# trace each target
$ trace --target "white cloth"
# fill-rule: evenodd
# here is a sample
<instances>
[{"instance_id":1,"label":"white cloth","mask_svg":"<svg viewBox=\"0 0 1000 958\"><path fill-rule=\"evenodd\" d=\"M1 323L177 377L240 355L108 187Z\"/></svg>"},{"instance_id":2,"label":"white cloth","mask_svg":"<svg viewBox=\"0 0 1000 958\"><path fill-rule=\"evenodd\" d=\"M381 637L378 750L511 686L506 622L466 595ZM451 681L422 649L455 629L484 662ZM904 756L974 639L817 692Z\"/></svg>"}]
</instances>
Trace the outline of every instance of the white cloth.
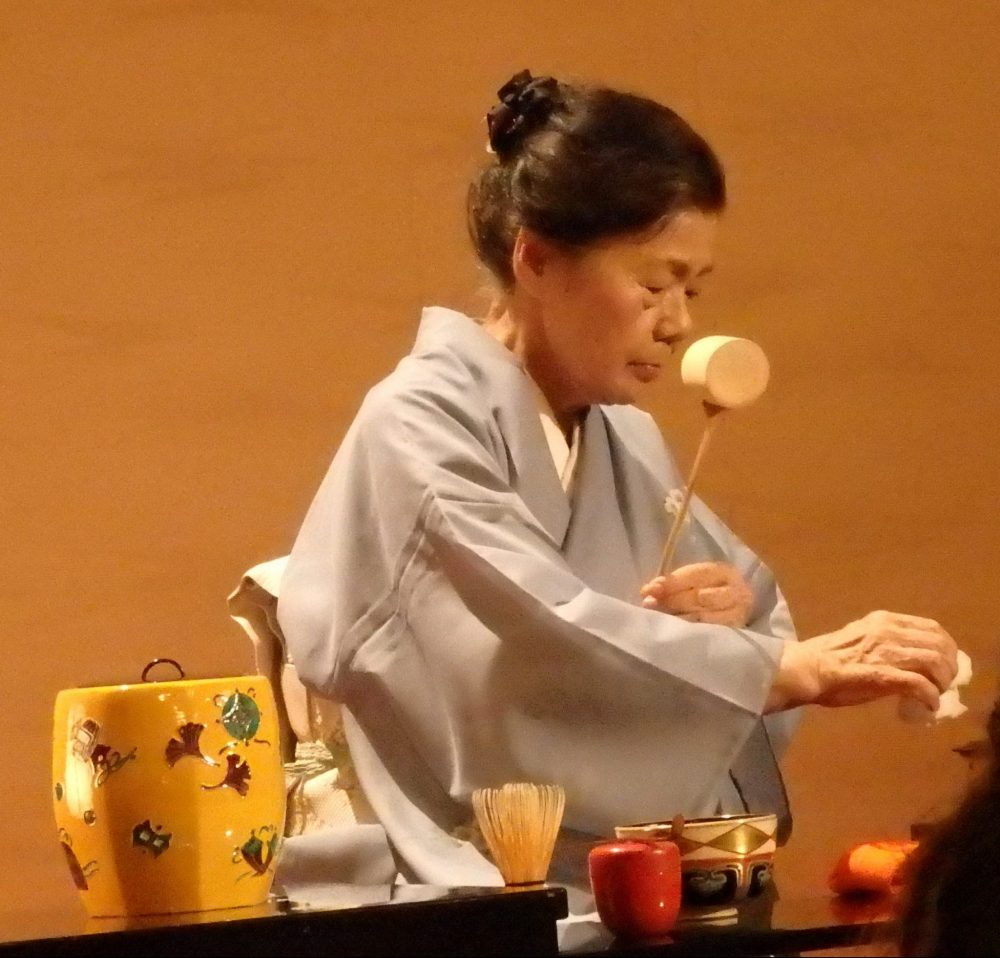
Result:
<instances>
[{"instance_id":1,"label":"white cloth","mask_svg":"<svg viewBox=\"0 0 1000 958\"><path fill-rule=\"evenodd\" d=\"M388 891L396 877L396 868L387 844L384 828L376 824L344 824L328 826L319 830L287 838L283 842L275 876L275 889L293 902L305 904L321 904L334 896L343 903L344 885L370 889L375 896L371 901L388 900Z\"/></svg>"},{"instance_id":2,"label":"white cloth","mask_svg":"<svg viewBox=\"0 0 1000 958\"><path fill-rule=\"evenodd\" d=\"M368 394L305 518L283 579L277 615L300 674L308 685L343 704L345 731L357 773L408 880L447 885L502 883L498 872L473 843L455 836L472 820L471 791L512 781L558 782L566 789L566 811L549 878L571 888L574 914L591 910L585 855L595 837L611 835L615 824L744 810L727 773L759 720L786 639L795 638L786 605L768 569L696 498L678 552L678 561L725 560L738 567L756 597L749 627L742 629L695 623L641 607L639 587L655 574L667 531L663 499L683 482L652 418L629 406L591 407L583 422L572 491L568 497L554 467L529 379L512 354L465 316L443 308L426 309L413 353ZM784 713L764 719L771 742L780 754L796 718Z\"/></svg>"}]
</instances>

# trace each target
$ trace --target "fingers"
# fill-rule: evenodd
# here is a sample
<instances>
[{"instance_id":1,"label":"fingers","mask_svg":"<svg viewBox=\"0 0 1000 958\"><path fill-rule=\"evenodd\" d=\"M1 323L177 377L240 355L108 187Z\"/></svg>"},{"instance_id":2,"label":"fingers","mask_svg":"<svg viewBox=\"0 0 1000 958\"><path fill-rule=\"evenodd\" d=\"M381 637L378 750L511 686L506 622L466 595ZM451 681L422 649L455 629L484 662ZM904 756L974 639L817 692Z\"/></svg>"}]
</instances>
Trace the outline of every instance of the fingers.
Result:
<instances>
[{"instance_id":1,"label":"fingers","mask_svg":"<svg viewBox=\"0 0 1000 958\"><path fill-rule=\"evenodd\" d=\"M870 702L889 696L899 696L915 700L928 709L936 712L940 699L936 685L920 673L887 665L845 660L840 649L830 647L824 635L812 639L786 642L766 708L773 711L801 705L814 704L830 707L848 706Z\"/></svg>"},{"instance_id":2,"label":"fingers","mask_svg":"<svg viewBox=\"0 0 1000 958\"><path fill-rule=\"evenodd\" d=\"M716 611L705 610L685 614L670 613L689 622L737 627L742 627L745 623L745 614L739 607L724 610Z\"/></svg>"},{"instance_id":3,"label":"fingers","mask_svg":"<svg viewBox=\"0 0 1000 958\"><path fill-rule=\"evenodd\" d=\"M952 637L934 620L897 613L874 612L864 618L870 630L869 638L875 640L868 659L919 672L935 683L941 691L947 689L957 675L958 666L957 647Z\"/></svg>"},{"instance_id":4,"label":"fingers","mask_svg":"<svg viewBox=\"0 0 1000 958\"><path fill-rule=\"evenodd\" d=\"M658 605L655 598L648 597L642 601L646 608L657 608L661 611L692 622L697 622L735 627L743 627L747 624L748 608L747 603L737 602L715 609L698 606L690 609L679 609L673 606L673 597L664 605Z\"/></svg>"},{"instance_id":5,"label":"fingers","mask_svg":"<svg viewBox=\"0 0 1000 958\"><path fill-rule=\"evenodd\" d=\"M950 686L955 676L955 671L949 664L937 651L929 649L911 647L898 650L895 663L896 667L921 674L934 683L938 690L943 692Z\"/></svg>"},{"instance_id":6,"label":"fingers","mask_svg":"<svg viewBox=\"0 0 1000 958\"><path fill-rule=\"evenodd\" d=\"M744 625L754 597L747 588L722 586L702 589L691 589L672 595L661 601L654 595L647 595L643 600L643 605L648 608L658 608L662 611L695 621L701 621L716 624L731 624Z\"/></svg>"},{"instance_id":7,"label":"fingers","mask_svg":"<svg viewBox=\"0 0 1000 958\"><path fill-rule=\"evenodd\" d=\"M652 608L665 605L670 596L684 590L678 590L673 582L668 580L667 576L658 576L641 587L640 593L643 597L642 603L645 607Z\"/></svg>"},{"instance_id":8,"label":"fingers","mask_svg":"<svg viewBox=\"0 0 1000 958\"><path fill-rule=\"evenodd\" d=\"M640 591L643 596L654 595L661 601L670 596L693 589L712 588L729 585L746 585L738 569L728 563L714 562L707 562L684 566L668 574L656 577L642 587Z\"/></svg>"},{"instance_id":9,"label":"fingers","mask_svg":"<svg viewBox=\"0 0 1000 958\"><path fill-rule=\"evenodd\" d=\"M900 625L902 637L908 643L926 648L936 653L944 660L948 670L947 684L955 679L958 669L958 650L956 642L938 623L932 620L920 619L915 623L905 624Z\"/></svg>"},{"instance_id":10,"label":"fingers","mask_svg":"<svg viewBox=\"0 0 1000 958\"><path fill-rule=\"evenodd\" d=\"M951 685L957 674L957 648L951 636L934 620L892 612L873 612L833 633L806 641L815 645L819 658L820 691L816 699L820 704L841 705L870 701L887 695L899 695L915 699L930 709L937 710L941 693Z\"/></svg>"},{"instance_id":11,"label":"fingers","mask_svg":"<svg viewBox=\"0 0 1000 958\"><path fill-rule=\"evenodd\" d=\"M920 673L907 670L875 666L855 666L856 673L852 678L857 689L868 689L871 693L870 697L862 700L872 700L892 695L915 698L934 713L938 709L940 702L940 694L936 686L928 679Z\"/></svg>"},{"instance_id":12,"label":"fingers","mask_svg":"<svg viewBox=\"0 0 1000 958\"><path fill-rule=\"evenodd\" d=\"M695 612L704 609L717 611L733 607L746 599L743 591L730 586L716 586L696 589L688 589L666 596L659 604L670 611L678 613L684 613Z\"/></svg>"},{"instance_id":13,"label":"fingers","mask_svg":"<svg viewBox=\"0 0 1000 958\"><path fill-rule=\"evenodd\" d=\"M884 611L880 611L869 614L889 617L898 624L911 626L915 628L938 632L945 632L937 621L929 618L921 617L903 613Z\"/></svg>"},{"instance_id":14,"label":"fingers","mask_svg":"<svg viewBox=\"0 0 1000 958\"><path fill-rule=\"evenodd\" d=\"M742 581L739 571L731 564L719 562L703 562L681 567L668 574L656 577L649 585L654 585L664 596L691 589L720 586Z\"/></svg>"},{"instance_id":15,"label":"fingers","mask_svg":"<svg viewBox=\"0 0 1000 958\"><path fill-rule=\"evenodd\" d=\"M684 566L665 576L658 576L640 589L643 607L660 610L693 621L741 627L745 625L754 601L753 593L745 583L738 569L727 563L711 562Z\"/></svg>"}]
</instances>

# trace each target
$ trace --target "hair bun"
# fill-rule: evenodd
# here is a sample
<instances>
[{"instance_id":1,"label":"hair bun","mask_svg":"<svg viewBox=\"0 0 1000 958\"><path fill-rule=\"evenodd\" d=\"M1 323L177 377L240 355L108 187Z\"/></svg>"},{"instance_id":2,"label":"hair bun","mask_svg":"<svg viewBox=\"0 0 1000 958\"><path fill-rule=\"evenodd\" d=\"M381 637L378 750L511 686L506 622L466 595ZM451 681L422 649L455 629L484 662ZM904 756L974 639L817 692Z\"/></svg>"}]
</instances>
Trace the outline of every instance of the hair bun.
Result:
<instances>
[{"instance_id":1,"label":"hair bun","mask_svg":"<svg viewBox=\"0 0 1000 958\"><path fill-rule=\"evenodd\" d=\"M502 158L511 153L528 133L544 124L559 102L558 92L559 82L553 77L533 77L526 68L515 75L496 92L500 102L490 109L486 117L490 146L495 153Z\"/></svg>"}]
</instances>

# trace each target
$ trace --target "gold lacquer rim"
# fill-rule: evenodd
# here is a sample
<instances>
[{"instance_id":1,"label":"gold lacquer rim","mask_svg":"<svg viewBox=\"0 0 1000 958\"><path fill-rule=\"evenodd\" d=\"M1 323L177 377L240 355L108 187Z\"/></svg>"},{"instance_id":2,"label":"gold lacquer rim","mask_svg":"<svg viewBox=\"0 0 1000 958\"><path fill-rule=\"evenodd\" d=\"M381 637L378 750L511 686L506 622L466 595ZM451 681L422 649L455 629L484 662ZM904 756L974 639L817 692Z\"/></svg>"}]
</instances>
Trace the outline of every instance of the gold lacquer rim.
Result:
<instances>
[{"instance_id":1,"label":"gold lacquer rim","mask_svg":"<svg viewBox=\"0 0 1000 958\"><path fill-rule=\"evenodd\" d=\"M85 693L90 694L108 694L144 691L149 694L156 694L166 691L196 689L200 687L240 684L246 685L248 680L271 684L267 676L257 673L221 677L159 681L144 681L115 685L73 687L61 690L57 694L57 698Z\"/></svg>"},{"instance_id":2,"label":"gold lacquer rim","mask_svg":"<svg viewBox=\"0 0 1000 958\"><path fill-rule=\"evenodd\" d=\"M751 815L745 814L734 814L696 818L684 818L683 823L683 828L693 825L718 823L723 824L737 822L744 822L750 824L756 822L773 820L777 817L775 813L760 813ZM664 829L669 830L673 828L672 821L654 821L615 826L618 829Z\"/></svg>"}]
</instances>

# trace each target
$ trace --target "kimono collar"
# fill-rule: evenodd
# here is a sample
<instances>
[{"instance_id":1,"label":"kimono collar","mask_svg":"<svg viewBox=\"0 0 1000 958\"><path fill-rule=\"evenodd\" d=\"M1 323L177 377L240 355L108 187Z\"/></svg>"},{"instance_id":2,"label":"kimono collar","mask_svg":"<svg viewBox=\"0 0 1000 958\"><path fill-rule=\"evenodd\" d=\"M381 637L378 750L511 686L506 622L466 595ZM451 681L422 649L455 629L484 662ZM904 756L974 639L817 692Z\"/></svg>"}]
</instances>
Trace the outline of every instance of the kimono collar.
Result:
<instances>
[{"instance_id":1,"label":"kimono collar","mask_svg":"<svg viewBox=\"0 0 1000 958\"><path fill-rule=\"evenodd\" d=\"M539 386L532 380L532 389L537 405L544 434L558 475L563 489L569 494L572 489L574 475L581 445L582 433L582 420L579 416L574 419L571 435L568 441L547 399Z\"/></svg>"},{"instance_id":2,"label":"kimono collar","mask_svg":"<svg viewBox=\"0 0 1000 958\"><path fill-rule=\"evenodd\" d=\"M456 356L481 386L492 415L499 429L513 465L512 486L551 537L557 548L561 548L571 517L570 504L557 472L542 425L533 382L516 356L469 317L457 311L441 307L427 307L423 311L413 353L447 351Z\"/></svg>"},{"instance_id":3,"label":"kimono collar","mask_svg":"<svg viewBox=\"0 0 1000 958\"><path fill-rule=\"evenodd\" d=\"M423 309L413 350L414 354L433 351L442 348L456 352L465 359L471 359L483 362L498 361L514 367L523 373L523 365L515 355L493 337L477 322L461 312L444 307L432 306Z\"/></svg>"}]
</instances>

